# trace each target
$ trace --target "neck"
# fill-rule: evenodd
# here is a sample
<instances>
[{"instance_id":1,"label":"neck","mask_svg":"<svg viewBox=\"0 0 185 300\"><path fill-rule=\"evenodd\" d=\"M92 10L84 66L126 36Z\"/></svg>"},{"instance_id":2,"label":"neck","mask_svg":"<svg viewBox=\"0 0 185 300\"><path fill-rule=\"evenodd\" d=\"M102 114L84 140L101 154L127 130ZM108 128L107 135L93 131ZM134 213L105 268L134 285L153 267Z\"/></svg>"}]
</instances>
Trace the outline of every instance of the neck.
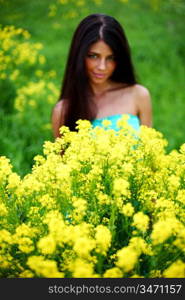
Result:
<instances>
[{"instance_id":1,"label":"neck","mask_svg":"<svg viewBox=\"0 0 185 300\"><path fill-rule=\"evenodd\" d=\"M97 85L99 84L91 84L91 86L93 93L95 97L99 97L103 95L112 88L112 83L108 82L105 83Z\"/></svg>"},{"instance_id":2,"label":"neck","mask_svg":"<svg viewBox=\"0 0 185 300\"><path fill-rule=\"evenodd\" d=\"M94 96L97 98L98 98L105 95L108 91L109 92L116 90L120 90L119 89L127 87L128 85L124 83L119 83L110 81L102 84L96 85L98 84L91 84L92 91Z\"/></svg>"}]
</instances>

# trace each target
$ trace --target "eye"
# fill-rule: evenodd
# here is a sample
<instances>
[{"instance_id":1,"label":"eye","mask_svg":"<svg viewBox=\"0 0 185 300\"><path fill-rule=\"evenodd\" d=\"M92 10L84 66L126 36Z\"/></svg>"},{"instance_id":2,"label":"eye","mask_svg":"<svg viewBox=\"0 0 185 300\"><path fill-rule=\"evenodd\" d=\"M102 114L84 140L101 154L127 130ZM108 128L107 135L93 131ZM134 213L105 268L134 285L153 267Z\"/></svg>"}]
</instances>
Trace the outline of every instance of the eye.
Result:
<instances>
[{"instance_id":1,"label":"eye","mask_svg":"<svg viewBox=\"0 0 185 300\"><path fill-rule=\"evenodd\" d=\"M97 54L91 53L90 53L86 56L89 58L96 59L98 57Z\"/></svg>"},{"instance_id":2,"label":"eye","mask_svg":"<svg viewBox=\"0 0 185 300\"><path fill-rule=\"evenodd\" d=\"M116 60L114 55L112 55L108 57L107 60L114 61Z\"/></svg>"}]
</instances>

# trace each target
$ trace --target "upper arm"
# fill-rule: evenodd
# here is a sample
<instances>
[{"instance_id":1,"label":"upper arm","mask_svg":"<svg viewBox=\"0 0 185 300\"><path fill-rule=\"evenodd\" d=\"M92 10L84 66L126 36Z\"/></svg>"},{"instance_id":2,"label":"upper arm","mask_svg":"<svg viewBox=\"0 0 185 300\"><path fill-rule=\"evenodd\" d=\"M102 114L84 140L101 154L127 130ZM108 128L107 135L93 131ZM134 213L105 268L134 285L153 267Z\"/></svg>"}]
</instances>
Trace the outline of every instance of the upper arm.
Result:
<instances>
[{"instance_id":1,"label":"upper arm","mask_svg":"<svg viewBox=\"0 0 185 300\"><path fill-rule=\"evenodd\" d=\"M138 96L137 99L138 113L141 123L141 125L146 125L144 126L152 127L152 106L151 97L149 92L148 89L142 86L139 86Z\"/></svg>"},{"instance_id":2,"label":"upper arm","mask_svg":"<svg viewBox=\"0 0 185 300\"><path fill-rule=\"evenodd\" d=\"M63 124L62 119L61 121L62 112L62 108L63 102L62 100L58 102L54 107L52 113L51 120L52 124L53 132L54 137L56 138L60 136L59 128L60 130L60 128Z\"/></svg>"}]
</instances>

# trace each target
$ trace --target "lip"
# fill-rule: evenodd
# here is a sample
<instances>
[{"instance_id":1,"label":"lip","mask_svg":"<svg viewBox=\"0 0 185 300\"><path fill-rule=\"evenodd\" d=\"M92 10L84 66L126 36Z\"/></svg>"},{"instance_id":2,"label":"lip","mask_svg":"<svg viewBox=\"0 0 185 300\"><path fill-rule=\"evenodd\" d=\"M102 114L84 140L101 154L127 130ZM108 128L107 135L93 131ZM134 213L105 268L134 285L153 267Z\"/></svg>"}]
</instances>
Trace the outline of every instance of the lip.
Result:
<instances>
[{"instance_id":1,"label":"lip","mask_svg":"<svg viewBox=\"0 0 185 300\"><path fill-rule=\"evenodd\" d=\"M107 75L99 73L94 73L93 71L93 76L95 76L97 78L103 78Z\"/></svg>"}]
</instances>

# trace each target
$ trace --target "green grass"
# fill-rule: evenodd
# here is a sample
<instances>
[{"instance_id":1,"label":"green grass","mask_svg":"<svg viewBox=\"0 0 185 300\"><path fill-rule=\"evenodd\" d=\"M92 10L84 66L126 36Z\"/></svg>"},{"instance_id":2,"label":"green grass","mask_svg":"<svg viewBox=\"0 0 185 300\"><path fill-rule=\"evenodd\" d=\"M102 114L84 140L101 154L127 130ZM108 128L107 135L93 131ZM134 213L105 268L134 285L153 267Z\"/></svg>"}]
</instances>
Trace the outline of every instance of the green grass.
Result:
<instances>
[{"instance_id":1,"label":"green grass","mask_svg":"<svg viewBox=\"0 0 185 300\"><path fill-rule=\"evenodd\" d=\"M47 62L43 67L44 72L51 70L56 70L58 76L52 80L59 90L64 70L67 55L72 35L79 21L88 14L98 12L106 13L115 17L123 25L131 46L134 64L141 84L149 88L152 97L153 111L153 127L162 132L169 143L167 150L178 149L181 144L184 143L184 132L185 128L184 121L185 104L184 87L185 70L184 66L185 58L184 25L183 16L171 10L166 11L164 10L155 11L148 5L148 1L142 0L130 0L126 5L117 0L104 0L102 6L96 6L90 1L85 1L88 2L85 8L77 8L78 15L73 19L66 19L64 13L75 9L74 4L59 8L55 17L48 17L49 5L55 3L55 1L47 0L42 1L34 0L30 1L20 0L13 1L7 0L1 1L0 18L0 22L3 26L8 25L14 25L28 30L31 35L31 41L36 42L41 42L44 46L42 53L47 57ZM8 114L2 109L0 110L1 124L2 124L0 138L1 145L0 150L0 155L5 155L10 158L15 170L21 175L25 175L30 169L32 165L34 155L38 154L42 152L42 146L45 140L53 140L51 130L44 130L42 126L50 122L50 117L52 106L45 102L42 97L37 111L26 110L23 119L19 118L15 112ZM33 74L30 74L29 80L35 80ZM2 88L1 95L5 93Z\"/></svg>"}]
</instances>

